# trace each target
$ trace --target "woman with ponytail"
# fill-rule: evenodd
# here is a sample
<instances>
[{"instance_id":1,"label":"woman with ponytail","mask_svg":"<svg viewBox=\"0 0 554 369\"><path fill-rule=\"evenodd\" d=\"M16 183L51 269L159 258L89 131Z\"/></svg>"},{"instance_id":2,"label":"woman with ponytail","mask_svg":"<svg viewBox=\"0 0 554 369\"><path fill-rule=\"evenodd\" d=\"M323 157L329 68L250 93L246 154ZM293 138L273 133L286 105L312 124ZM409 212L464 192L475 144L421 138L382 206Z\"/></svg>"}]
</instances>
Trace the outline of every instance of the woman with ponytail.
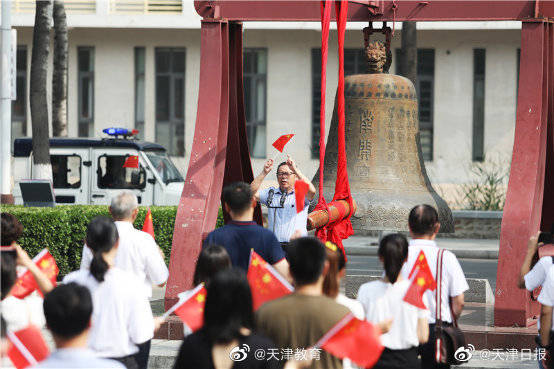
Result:
<instances>
[{"instance_id":1,"label":"woman with ponytail","mask_svg":"<svg viewBox=\"0 0 554 369\"><path fill-rule=\"evenodd\" d=\"M153 318L151 309L140 282L134 274L113 266L119 242L119 237L117 229L113 221L106 217L98 216L91 221L87 228L86 243L92 252L93 256L89 269L82 269L68 274L62 282L66 283L75 282L88 288L93 298L93 314L91 320L91 329L88 342L88 346L100 357L115 359L123 364L129 369L137 368L136 355L138 351L137 345L148 340L152 335L155 323Z\"/></svg>"},{"instance_id":2,"label":"woman with ponytail","mask_svg":"<svg viewBox=\"0 0 554 369\"><path fill-rule=\"evenodd\" d=\"M323 286L323 293L327 296L333 299L338 303L350 309L356 318L360 319L364 319L364 311L362 305L357 301L346 296L339 291L341 282L346 274L346 257L343 248L338 246L328 240L325 244L327 260L329 263L329 269L324 279Z\"/></svg>"},{"instance_id":3,"label":"woman with ponytail","mask_svg":"<svg viewBox=\"0 0 554 369\"><path fill-rule=\"evenodd\" d=\"M417 369L421 368L418 356L418 346L427 342L429 333L428 324L428 310L419 308L407 303L403 299L412 282L403 278L400 272L408 257L408 240L401 234L389 234L381 240L378 251L378 256L384 268L384 276L379 280L363 284L360 288L358 294L358 300L363 306L368 321L376 323L393 318L392 324L389 331L381 336L381 340L385 348L378 362L373 368L378 369Z\"/></svg>"}]
</instances>

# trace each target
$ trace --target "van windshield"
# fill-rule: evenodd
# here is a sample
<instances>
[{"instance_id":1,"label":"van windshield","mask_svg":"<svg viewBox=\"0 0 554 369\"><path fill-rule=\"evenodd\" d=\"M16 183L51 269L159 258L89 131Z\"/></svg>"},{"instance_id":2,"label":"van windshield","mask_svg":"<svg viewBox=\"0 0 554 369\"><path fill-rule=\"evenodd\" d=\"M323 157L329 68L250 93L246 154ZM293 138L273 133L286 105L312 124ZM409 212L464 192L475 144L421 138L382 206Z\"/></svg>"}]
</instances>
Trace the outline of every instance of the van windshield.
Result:
<instances>
[{"instance_id":1,"label":"van windshield","mask_svg":"<svg viewBox=\"0 0 554 369\"><path fill-rule=\"evenodd\" d=\"M151 163L162 179L166 184L173 182L185 182L178 170L165 153L161 152L145 152L146 155Z\"/></svg>"}]
</instances>

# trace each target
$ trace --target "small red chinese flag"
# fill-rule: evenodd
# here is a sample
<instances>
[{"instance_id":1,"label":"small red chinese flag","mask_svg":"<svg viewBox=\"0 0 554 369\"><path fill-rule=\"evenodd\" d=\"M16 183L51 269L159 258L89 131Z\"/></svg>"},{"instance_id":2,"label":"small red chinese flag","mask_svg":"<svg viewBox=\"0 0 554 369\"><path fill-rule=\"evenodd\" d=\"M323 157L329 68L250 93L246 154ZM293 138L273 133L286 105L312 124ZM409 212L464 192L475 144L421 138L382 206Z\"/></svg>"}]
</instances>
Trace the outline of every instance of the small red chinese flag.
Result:
<instances>
[{"instance_id":1,"label":"small red chinese flag","mask_svg":"<svg viewBox=\"0 0 554 369\"><path fill-rule=\"evenodd\" d=\"M260 306L269 301L282 297L291 293L293 289L289 282L285 280L283 276L278 272L253 250L251 250L249 269L248 268L247 277L251 288L253 303L253 309L257 310Z\"/></svg>"},{"instance_id":2,"label":"small red chinese flag","mask_svg":"<svg viewBox=\"0 0 554 369\"><path fill-rule=\"evenodd\" d=\"M163 316L167 316L173 312L194 332L203 326L203 318L205 302L207 293L202 283L191 291L185 292L179 295L179 301Z\"/></svg>"},{"instance_id":3,"label":"small red chinese flag","mask_svg":"<svg viewBox=\"0 0 554 369\"><path fill-rule=\"evenodd\" d=\"M37 327L30 325L28 327L13 333L9 331L7 334L9 342L8 357L17 369L26 368L35 365L49 356L49 349L42 336L40 331Z\"/></svg>"},{"instance_id":4,"label":"small red chinese flag","mask_svg":"<svg viewBox=\"0 0 554 369\"><path fill-rule=\"evenodd\" d=\"M272 145L274 147L278 150L278 151L283 152L284 147L290 140L294 135L295 134L287 134L279 137Z\"/></svg>"},{"instance_id":5,"label":"small red chinese flag","mask_svg":"<svg viewBox=\"0 0 554 369\"><path fill-rule=\"evenodd\" d=\"M421 250L410 273L409 277L412 282L405 295L403 301L422 309L427 309L423 301L423 295L428 289L432 291L436 289L436 283L426 259L424 252Z\"/></svg>"},{"instance_id":6,"label":"small red chinese flag","mask_svg":"<svg viewBox=\"0 0 554 369\"><path fill-rule=\"evenodd\" d=\"M56 285L56 280L59 270L53 256L49 253L48 249L44 249L32 259L33 261L38 267L48 278L55 287ZM11 294L15 297L21 299L25 298L38 288L38 285L32 274L29 270L25 270L18 278L15 285L11 291Z\"/></svg>"},{"instance_id":7,"label":"small red chinese flag","mask_svg":"<svg viewBox=\"0 0 554 369\"><path fill-rule=\"evenodd\" d=\"M153 223L150 207L148 209L143 225L142 231L147 233L150 234L155 240L155 237Z\"/></svg>"},{"instance_id":8,"label":"small red chinese flag","mask_svg":"<svg viewBox=\"0 0 554 369\"><path fill-rule=\"evenodd\" d=\"M306 195L309 189L309 184L301 180L296 180L294 186L295 197L296 203L296 209L297 213L298 213L302 212L304 208Z\"/></svg>"},{"instance_id":9,"label":"small red chinese flag","mask_svg":"<svg viewBox=\"0 0 554 369\"><path fill-rule=\"evenodd\" d=\"M384 348L380 340L380 329L376 326L367 321L355 318L353 314L349 313L318 341L315 346L316 348L320 347L333 355L342 359L347 358L359 366L365 368L371 368L378 360Z\"/></svg>"},{"instance_id":10,"label":"small red chinese flag","mask_svg":"<svg viewBox=\"0 0 554 369\"><path fill-rule=\"evenodd\" d=\"M137 156L130 156L128 157L127 157L123 165L124 168L139 168L139 157Z\"/></svg>"}]
</instances>

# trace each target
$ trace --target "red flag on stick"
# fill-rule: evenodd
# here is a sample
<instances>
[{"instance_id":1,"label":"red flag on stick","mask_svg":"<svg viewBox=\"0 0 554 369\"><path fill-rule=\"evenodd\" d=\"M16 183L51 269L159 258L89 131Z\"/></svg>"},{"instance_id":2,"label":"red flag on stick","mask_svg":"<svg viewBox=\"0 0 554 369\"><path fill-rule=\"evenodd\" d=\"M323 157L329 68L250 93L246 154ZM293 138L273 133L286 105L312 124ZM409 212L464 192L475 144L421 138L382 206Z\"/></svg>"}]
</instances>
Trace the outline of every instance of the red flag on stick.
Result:
<instances>
[{"instance_id":1,"label":"red flag on stick","mask_svg":"<svg viewBox=\"0 0 554 369\"><path fill-rule=\"evenodd\" d=\"M7 334L9 342L8 355L14 366L18 369L24 368L35 365L39 362L47 358L49 354L49 350L42 336L40 331L37 327L30 325L28 327L13 333L9 331Z\"/></svg>"},{"instance_id":2,"label":"red flag on stick","mask_svg":"<svg viewBox=\"0 0 554 369\"><path fill-rule=\"evenodd\" d=\"M296 180L294 186L295 197L296 203L296 209L297 213L299 213L303 211L305 203L305 198L307 193L309 189L309 184L301 180Z\"/></svg>"},{"instance_id":3,"label":"red flag on stick","mask_svg":"<svg viewBox=\"0 0 554 369\"><path fill-rule=\"evenodd\" d=\"M179 301L164 314L164 319L174 312L193 332L197 330L203 326L203 318L205 302L207 293L202 283L191 291L189 291L179 294Z\"/></svg>"},{"instance_id":4,"label":"red flag on stick","mask_svg":"<svg viewBox=\"0 0 554 369\"><path fill-rule=\"evenodd\" d=\"M279 298L291 293L293 289L289 282L284 279L280 274L259 255L253 250L251 250L250 261L247 277L252 291L253 307L255 311L266 302Z\"/></svg>"},{"instance_id":5,"label":"red flag on stick","mask_svg":"<svg viewBox=\"0 0 554 369\"><path fill-rule=\"evenodd\" d=\"M149 234L155 239L154 229L153 225L153 221L150 208L149 207L143 224L143 226L142 231L145 232Z\"/></svg>"},{"instance_id":6,"label":"red flag on stick","mask_svg":"<svg viewBox=\"0 0 554 369\"><path fill-rule=\"evenodd\" d=\"M428 289L432 291L436 289L436 283L426 259L424 252L421 250L412 269L409 276L412 282L405 295L403 301L422 309L427 309L423 301L423 295Z\"/></svg>"},{"instance_id":7,"label":"red flag on stick","mask_svg":"<svg viewBox=\"0 0 554 369\"><path fill-rule=\"evenodd\" d=\"M123 165L123 168L139 168L139 157L137 156L130 156L128 157L127 157Z\"/></svg>"},{"instance_id":8,"label":"red flag on stick","mask_svg":"<svg viewBox=\"0 0 554 369\"><path fill-rule=\"evenodd\" d=\"M53 256L49 253L48 249L44 249L32 259L37 266L48 278L55 287L56 285L56 280L59 270ZM15 297L21 299L25 298L38 288L38 284L32 274L28 269L19 275L15 285L11 291L11 294Z\"/></svg>"},{"instance_id":9,"label":"red flag on stick","mask_svg":"<svg viewBox=\"0 0 554 369\"><path fill-rule=\"evenodd\" d=\"M363 368L371 368L378 360L384 348L380 340L380 329L367 321L355 318L353 314L349 313L318 341L315 346L316 348L320 347L333 355L342 359L347 358Z\"/></svg>"},{"instance_id":10,"label":"red flag on stick","mask_svg":"<svg viewBox=\"0 0 554 369\"><path fill-rule=\"evenodd\" d=\"M294 135L295 134L286 134L281 136L272 144L273 148L274 146L278 151L283 152L284 147L290 140Z\"/></svg>"}]
</instances>

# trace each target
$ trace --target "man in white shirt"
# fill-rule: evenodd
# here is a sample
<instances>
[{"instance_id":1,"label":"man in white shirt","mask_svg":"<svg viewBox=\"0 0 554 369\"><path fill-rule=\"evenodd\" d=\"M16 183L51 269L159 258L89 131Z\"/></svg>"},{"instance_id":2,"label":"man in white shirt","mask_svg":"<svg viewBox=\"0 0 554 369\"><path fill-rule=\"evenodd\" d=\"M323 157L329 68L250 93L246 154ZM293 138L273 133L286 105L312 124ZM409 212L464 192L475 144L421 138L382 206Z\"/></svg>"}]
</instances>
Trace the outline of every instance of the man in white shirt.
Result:
<instances>
[{"instance_id":1,"label":"man in white shirt","mask_svg":"<svg viewBox=\"0 0 554 369\"><path fill-rule=\"evenodd\" d=\"M46 359L33 368L101 368L122 369L126 367L116 361L97 357L91 350L87 349L87 344L90 328L93 307L91 295L87 288L73 283L58 286L44 297L44 312L48 328L51 332L57 349Z\"/></svg>"},{"instance_id":2,"label":"man in white shirt","mask_svg":"<svg viewBox=\"0 0 554 369\"><path fill-rule=\"evenodd\" d=\"M440 228L437 210L429 205L418 205L411 210L409 217L409 227L411 239L408 250L408 259L402 269L403 278L408 279L411 271L420 252L423 251L435 279L437 281L437 261L440 248L436 245L435 238ZM441 300L440 312L442 322L453 323L453 318L451 312L451 308L456 317L460 317L464 304L464 292L469 289L464 273L455 255L446 249L443 255L442 279L440 300ZM420 353L422 360L422 368L429 369L438 368L442 369L447 368L451 366L437 364L435 360L435 346L436 342L435 333L436 311L436 295L439 285L435 291L427 290L423 297L430 313L429 340L425 345L420 346Z\"/></svg>"},{"instance_id":3,"label":"man in white shirt","mask_svg":"<svg viewBox=\"0 0 554 369\"><path fill-rule=\"evenodd\" d=\"M149 299L152 295L152 285L164 286L169 275L162 251L149 234L134 228L133 224L138 214L138 202L136 196L131 191L123 191L113 198L109 210L115 222L119 235L119 246L115 262L115 267L134 273L142 283L144 295ZM151 339L139 345L139 352L136 357L140 369L146 369L149 355ZM84 245L80 269L88 269L92 260L92 253L89 248Z\"/></svg>"},{"instance_id":4,"label":"man in white shirt","mask_svg":"<svg viewBox=\"0 0 554 369\"><path fill-rule=\"evenodd\" d=\"M271 187L263 190L259 190L260 186L267 175L271 172L273 165L273 159L267 160L262 171L254 180L250 185L255 198L259 202L268 207L268 228L274 233L278 240L285 249L291 239L307 235L307 222L309 203L314 197L316 191L311 181L300 172L292 158L289 155L287 161L279 164L277 168L277 179L279 187ZM304 205L304 208L297 214L294 187L296 180L301 180L307 183L309 186Z\"/></svg>"}]
</instances>

